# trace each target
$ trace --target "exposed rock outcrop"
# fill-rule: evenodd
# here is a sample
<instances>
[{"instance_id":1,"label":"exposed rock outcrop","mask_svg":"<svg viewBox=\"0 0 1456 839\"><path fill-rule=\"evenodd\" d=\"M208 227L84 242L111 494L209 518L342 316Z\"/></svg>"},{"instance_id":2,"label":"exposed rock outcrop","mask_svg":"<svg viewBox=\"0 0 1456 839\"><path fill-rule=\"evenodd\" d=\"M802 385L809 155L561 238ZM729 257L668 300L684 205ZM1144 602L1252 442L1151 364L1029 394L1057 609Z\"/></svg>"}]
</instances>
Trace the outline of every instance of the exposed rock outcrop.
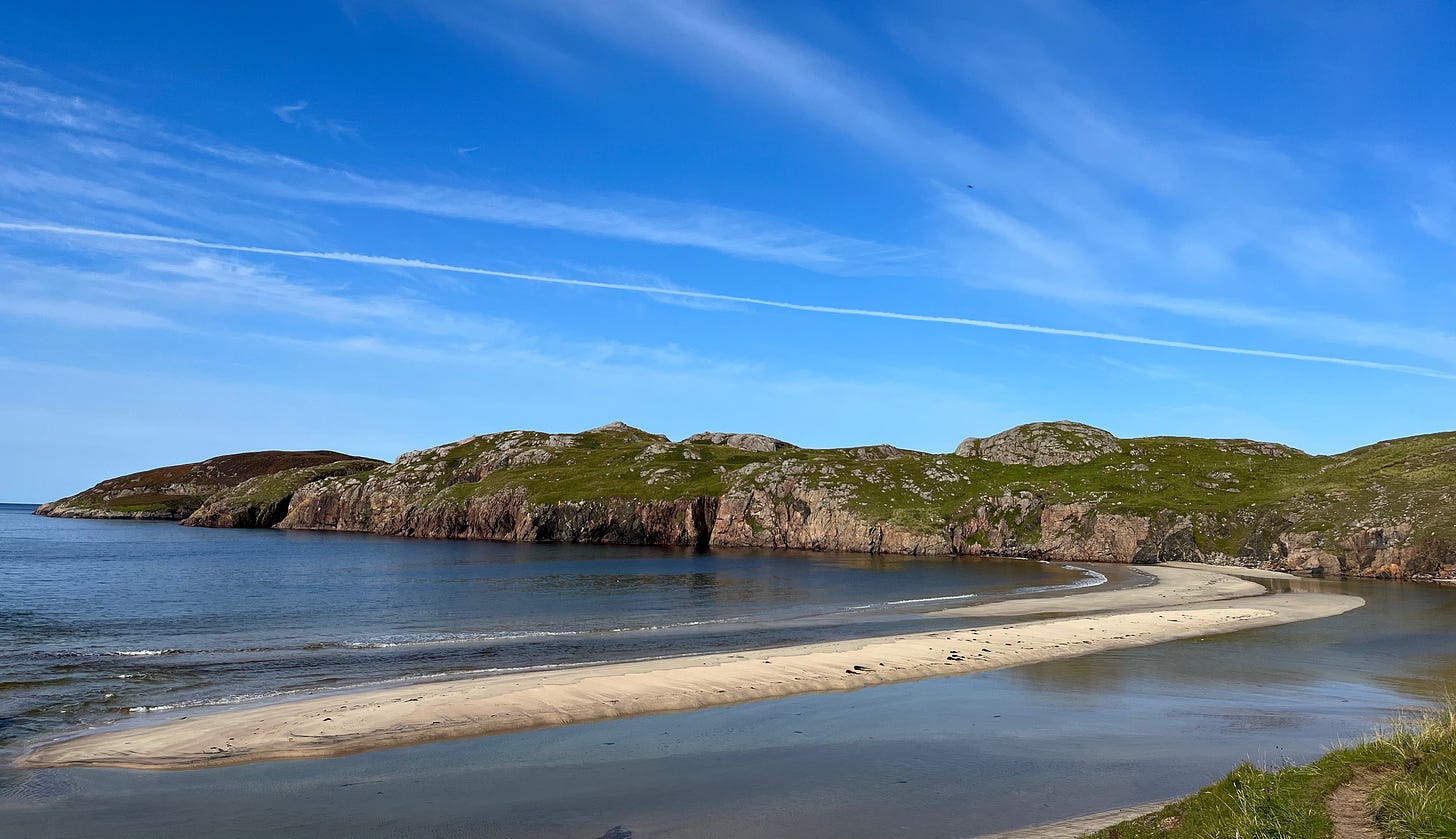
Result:
<instances>
[{"instance_id":1,"label":"exposed rock outcrop","mask_svg":"<svg viewBox=\"0 0 1456 839\"><path fill-rule=\"evenodd\" d=\"M987 438L967 438L956 449L956 454L966 457L976 457L1004 464L1022 464L1040 467L1087 463L1103 455L1121 451L1120 441L1109 432L1084 424L1068 421L1022 424Z\"/></svg>"},{"instance_id":2,"label":"exposed rock outcrop","mask_svg":"<svg viewBox=\"0 0 1456 839\"><path fill-rule=\"evenodd\" d=\"M400 504L394 499L376 497L360 484L354 484L348 492L331 492L311 486L300 489L281 527L288 529L353 531L410 537L533 542L578 542L610 544L708 548L719 499L707 496L666 501L641 501L634 499L611 499L545 503L533 502L524 491L505 491L420 505Z\"/></svg>"},{"instance_id":3,"label":"exposed rock outcrop","mask_svg":"<svg viewBox=\"0 0 1456 839\"><path fill-rule=\"evenodd\" d=\"M841 450L857 460L863 461L892 460L917 455L918 453L903 449L887 444L863 446Z\"/></svg>"},{"instance_id":4,"label":"exposed rock outcrop","mask_svg":"<svg viewBox=\"0 0 1456 839\"><path fill-rule=\"evenodd\" d=\"M703 433L678 443L618 422L573 435L510 430L407 453L388 465L319 452L236 455L114 479L38 511L49 515L127 515L177 518L191 512L190 525L352 531L416 537L953 555L993 555L1129 563L1189 560L1328 575L1456 580L1456 433L1407 438L1324 458L1257 441L1161 437L1120 440L1089 426L1066 422L1025 425L988 438L970 438L953 454L929 454L885 445L826 450L803 449L760 435Z\"/></svg>"},{"instance_id":5,"label":"exposed rock outcrop","mask_svg":"<svg viewBox=\"0 0 1456 839\"><path fill-rule=\"evenodd\" d=\"M682 442L691 444L700 443L725 446L750 452L767 453L796 447L784 441L763 435L755 434L708 432L700 432L684 439Z\"/></svg>"},{"instance_id":6,"label":"exposed rock outcrop","mask_svg":"<svg viewBox=\"0 0 1456 839\"><path fill-rule=\"evenodd\" d=\"M670 440L664 435L649 433L620 421L616 421L584 432L583 435L598 434L607 434L624 441L631 442L666 442Z\"/></svg>"},{"instance_id":7,"label":"exposed rock outcrop","mask_svg":"<svg viewBox=\"0 0 1456 839\"><path fill-rule=\"evenodd\" d=\"M284 518L294 494L300 487L327 478L354 475L369 471L381 465L382 461L368 459L338 460L318 466L306 466L258 476L244 481L236 486L218 491L207 498L200 508L181 522L185 526L232 528L270 528Z\"/></svg>"}]
</instances>

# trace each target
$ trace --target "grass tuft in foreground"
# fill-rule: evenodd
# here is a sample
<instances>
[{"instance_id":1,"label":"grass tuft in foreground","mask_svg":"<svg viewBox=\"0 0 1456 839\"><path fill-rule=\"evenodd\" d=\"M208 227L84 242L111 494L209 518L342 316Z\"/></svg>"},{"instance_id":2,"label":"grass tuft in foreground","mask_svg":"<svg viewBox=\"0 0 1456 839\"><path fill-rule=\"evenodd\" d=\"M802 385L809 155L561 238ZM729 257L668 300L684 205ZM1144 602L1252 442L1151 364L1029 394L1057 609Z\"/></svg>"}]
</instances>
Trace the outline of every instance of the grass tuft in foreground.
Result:
<instances>
[{"instance_id":1,"label":"grass tuft in foreground","mask_svg":"<svg viewBox=\"0 0 1456 839\"><path fill-rule=\"evenodd\" d=\"M1443 711L1399 721L1360 744L1335 750L1312 764L1266 771L1245 763L1217 783L1158 812L1089 834L1096 839L1330 839L1334 825L1325 804L1336 789L1360 775L1378 778L1369 799L1377 828L1386 839L1456 839L1456 704L1449 703Z\"/></svg>"}]
</instances>

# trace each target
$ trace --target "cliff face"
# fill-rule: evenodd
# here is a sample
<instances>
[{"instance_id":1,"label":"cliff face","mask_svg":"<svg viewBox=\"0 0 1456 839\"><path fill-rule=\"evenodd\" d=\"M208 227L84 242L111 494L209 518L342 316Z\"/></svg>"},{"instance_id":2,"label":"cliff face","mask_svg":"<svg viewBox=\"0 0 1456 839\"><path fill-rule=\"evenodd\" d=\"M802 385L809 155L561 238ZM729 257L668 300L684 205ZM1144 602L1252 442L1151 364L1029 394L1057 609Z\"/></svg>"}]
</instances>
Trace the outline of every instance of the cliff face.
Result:
<instances>
[{"instance_id":1,"label":"cliff face","mask_svg":"<svg viewBox=\"0 0 1456 839\"><path fill-rule=\"evenodd\" d=\"M1337 456L1315 457L1284 446L1245 440L1166 438L1119 439L1101 430L1072 423L1039 423L964 442L955 454L926 454L883 445L833 450L804 449L760 435L704 433L677 442L618 423L578 434L505 431L405 454L389 465L366 461L306 465L256 476L215 491L186 523L204 526L270 526L419 537L958 555L993 555L1131 563L1187 560L1263 567L1317 574L1427 579L1456 577L1456 434L1439 434L1382 443Z\"/></svg>"},{"instance_id":2,"label":"cliff face","mask_svg":"<svg viewBox=\"0 0 1456 839\"><path fill-rule=\"evenodd\" d=\"M207 497L199 508L180 523L186 526L233 528L256 528L271 527L283 519L296 492L304 486L324 479L360 474L380 466L383 462L370 459L347 459L316 465L299 467L255 476L234 486L216 491Z\"/></svg>"},{"instance_id":3,"label":"cliff face","mask_svg":"<svg viewBox=\"0 0 1456 839\"><path fill-rule=\"evenodd\" d=\"M192 514L213 494L236 486L250 479L300 467L309 467L350 459L348 455L330 451L262 451L220 456L199 462L158 468L106 480L83 492L41 506L35 513L54 517L182 520Z\"/></svg>"}]
</instances>

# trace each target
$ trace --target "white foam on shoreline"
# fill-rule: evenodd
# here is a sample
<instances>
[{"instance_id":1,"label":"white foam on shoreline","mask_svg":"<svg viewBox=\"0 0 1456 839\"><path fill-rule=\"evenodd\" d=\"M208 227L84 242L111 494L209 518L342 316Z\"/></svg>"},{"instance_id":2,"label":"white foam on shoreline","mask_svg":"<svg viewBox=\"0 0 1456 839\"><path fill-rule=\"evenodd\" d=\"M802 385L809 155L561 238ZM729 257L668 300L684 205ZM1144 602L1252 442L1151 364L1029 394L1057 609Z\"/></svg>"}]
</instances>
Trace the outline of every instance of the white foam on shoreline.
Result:
<instances>
[{"instance_id":1,"label":"white foam on shoreline","mask_svg":"<svg viewBox=\"0 0 1456 839\"><path fill-rule=\"evenodd\" d=\"M1054 585L1021 587L997 596L1005 596L1009 597L1026 594L1069 591L1101 585L1108 582L1108 578L1095 570L1067 564L1053 563L1047 560L1035 560L1043 564L1057 564L1064 569L1079 572L1084 575L1081 579L1068 583ZM990 596L983 593L968 593L964 594L897 600L849 607L847 611L860 610L903 605L970 600Z\"/></svg>"},{"instance_id":2,"label":"white foam on shoreline","mask_svg":"<svg viewBox=\"0 0 1456 839\"><path fill-rule=\"evenodd\" d=\"M508 667L477 668L400 676L360 682L338 688L344 691L358 691L390 686L491 676L670 660L703 653L686 652L678 654L551 664L533 664ZM132 714L162 713L187 709L246 705L252 703L264 703L290 696L306 696L318 693L316 688L296 688L282 690L132 707L125 710ZM333 643L328 646L350 649L378 648L449 643L470 640L485 640L484 636L499 637L498 633L443 633L416 640L387 640ZM745 621L745 618L728 618L651 626L536 633L512 633L512 638L564 636L613 632L646 631ZM1083 578L1069 583L1052 586L1025 587L1014 590L1012 595L1076 590L1105 584L1109 578L1094 570L1073 565L1059 564L1062 568L1083 573ZM967 594L912 599L852 607L844 611L878 608L884 606L974 599L985 595ZM169 650L153 654L176 654L183 651ZM284 650L305 649L300 647L274 648Z\"/></svg>"},{"instance_id":3,"label":"white foam on shoreline","mask_svg":"<svg viewBox=\"0 0 1456 839\"><path fill-rule=\"evenodd\" d=\"M508 630L471 632L406 633L368 637L360 639L319 641L300 644L239 648L186 650L169 648L164 649L116 650L98 654L107 656L138 657L325 650L330 649L363 650L479 642L528 640L538 638L570 637L658 631L735 623L755 623L751 616L732 617L647 625L593 628L574 630ZM1082 573L1084 577L1073 582L1055 585L1021 587L997 596L1005 596L1075 590L1105 584L1108 578L1092 569L1059 563L1062 568ZM973 600L989 596L983 593L964 594L905 599L843 607L835 611L848 612L896 606ZM765 617L763 623L775 623ZM1040 559L1043 564L1054 564Z\"/></svg>"}]
</instances>

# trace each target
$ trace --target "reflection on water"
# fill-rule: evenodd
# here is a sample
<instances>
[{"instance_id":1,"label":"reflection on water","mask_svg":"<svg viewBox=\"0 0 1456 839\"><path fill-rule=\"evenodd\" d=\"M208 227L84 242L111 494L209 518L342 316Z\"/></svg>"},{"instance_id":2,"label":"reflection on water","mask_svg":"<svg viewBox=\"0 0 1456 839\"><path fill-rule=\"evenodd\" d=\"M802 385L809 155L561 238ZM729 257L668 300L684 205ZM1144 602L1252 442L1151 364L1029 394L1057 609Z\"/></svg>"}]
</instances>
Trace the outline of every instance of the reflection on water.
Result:
<instances>
[{"instance_id":1,"label":"reflection on water","mask_svg":"<svg viewBox=\"0 0 1456 839\"><path fill-rule=\"evenodd\" d=\"M286 696L329 687L787 644L881 633L918 622L919 601L948 594L980 598L1081 581L1085 575L1058 566L1002 560L955 561L814 554L783 555L579 546L422 541L335 534L192 529L157 523L57 520L29 516L30 509L0 506L0 687L0 759L26 739L149 714Z\"/></svg>"},{"instance_id":2,"label":"reflection on water","mask_svg":"<svg viewBox=\"0 0 1456 839\"><path fill-rule=\"evenodd\" d=\"M676 595L699 606L715 603L725 605L775 603L789 605L809 601L811 597L798 581L784 576L750 578L715 572L673 573L553 574L531 577L520 577L498 582L494 587L497 591L521 593L567 593L573 595L588 594L608 598L632 600L645 596L659 597Z\"/></svg>"},{"instance_id":3,"label":"reflection on water","mask_svg":"<svg viewBox=\"0 0 1456 839\"><path fill-rule=\"evenodd\" d=\"M1264 694L1299 691L1321 686L1366 683L1403 694L1412 702L1439 701L1456 682L1456 638L1446 628L1456 624L1456 592L1436 586L1383 581L1325 580L1263 580L1273 592L1320 591L1356 595L1366 600L1366 607L1334 618L1119 651L1011 671L1012 678L1048 689L1079 691L1126 692L1186 688L1194 691L1206 686Z\"/></svg>"},{"instance_id":4,"label":"reflection on water","mask_svg":"<svg viewBox=\"0 0 1456 839\"><path fill-rule=\"evenodd\" d=\"M1456 675L1456 590L1387 581L1271 581L1279 589L1335 591L1365 597L1367 607L1328 619L1045 663L983 674L378 752L339 759L160 774L107 770L47 770L0 777L0 820L18 835L147 837L161 835L391 836L418 835L593 839L619 824L639 837L854 839L885 836L964 837L1191 792L1246 759L1269 764L1310 759L1338 740L1355 738L1401 709L1440 699ZM701 596L714 604L726 590L781 605L798 596L854 604L871 580L883 603L916 589L925 597L966 582L964 563L826 557L802 578L797 558L756 557L746 563L673 567L543 567L533 553L506 550L490 572L505 591L540 591L575 573L593 575L597 603L612 602L625 590ZM817 605L815 614L775 623L684 629L689 645L800 638L818 632L872 631L924 619L891 610L849 620ZM430 655L433 668L459 648L463 664L487 654L508 658L516 647L550 650L547 656L580 655L584 649L622 654L661 646L666 632L635 635L620 645L592 647L576 637L422 644L412 655ZM351 650L312 650L325 665L311 679L352 661L391 661L398 648ZM36 609L5 614L27 633L56 627L54 614ZM151 660L104 659L117 673L146 672L173 655ZM105 627L61 620L66 646ZM454 556L450 579L480 578L482 566ZM429 582L433 575L393 554L397 573ZM427 598L396 583L402 603ZM88 680L100 672L86 659L75 671ZM272 667L283 658L263 651L257 658ZM203 678L217 678L216 664L202 663Z\"/></svg>"}]
</instances>

